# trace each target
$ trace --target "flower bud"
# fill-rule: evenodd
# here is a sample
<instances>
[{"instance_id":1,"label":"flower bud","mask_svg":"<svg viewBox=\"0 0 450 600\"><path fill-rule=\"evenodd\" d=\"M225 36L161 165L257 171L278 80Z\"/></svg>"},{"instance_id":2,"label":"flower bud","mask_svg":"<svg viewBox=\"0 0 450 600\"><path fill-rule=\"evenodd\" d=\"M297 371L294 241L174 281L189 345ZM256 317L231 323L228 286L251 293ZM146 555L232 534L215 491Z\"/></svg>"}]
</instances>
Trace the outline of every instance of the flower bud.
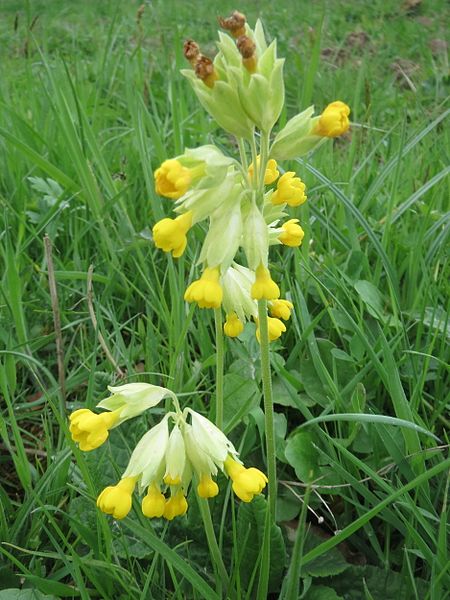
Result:
<instances>
[{"instance_id":1,"label":"flower bud","mask_svg":"<svg viewBox=\"0 0 450 600\"><path fill-rule=\"evenodd\" d=\"M186 513L188 508L188 504L186 499L182 491L180 489L176 494L171 496L166 502L163 515L165 519L170 521L178 516L182 516Z\"/></svg>"},{"instance_id":2,"label":"flower bud","mask_svg":"<svg viewBox=\"0 0 450 600\"><path fill-rule=\"evenodd\" d=\"M196 302L200 308L219 308L221 304L223 296L223 292L219 282L220 272L217 267L207 267L204 271L200 279L190 284L184 295L184 299L188 302Z\"/></svg>"},{"instance_id":3,"label":"flower bud","mask_svg":"<svg viewBox=\"0 0 450 600\"><path fill-rule=\"evenodd\" d=\"M141 506L144 516L151 518L155 518L162 517L164 513L166 503L166 499L156 484L152 483L148 488L147 495L143 498Z\"/></svg>"},{"instance_id":4,"label":"flower bud","mask_svg":"<svg viewBox=\"0 0 450 600\"><path fill-rule=\"evenodd\" d=\"M279 286L272 280L269 270L261 263L256 270L255 275L255 281L251 289L251 295L253 299L258 300L263 299L270 300L274 300L278 298L280 294Z\"/></svg>"},{"instance_id":5,"label":"flower bud","mask_svg":"<svg viewBox=\"0 0 450 600\"><path fill-rule=\"evenodd\" d=\"M231 313L227 315L225 323L223 327L224 333L229 337L238 337L242 333L244 329L244 325L235 312Z\"/></svg>"},{"instance_id":6,"label":"flower bud","mask_svg":"<svg viewBox=\"0 0 450 600\"><path fill-rule=\"evenodd\" d=\"M217 496L219 492L219 489L217 484L211 477L207 475L203 475L200 480L200 482L197 487L197 491L198 495L202 498L211 498Z\"/></svg>"}]
</instances>

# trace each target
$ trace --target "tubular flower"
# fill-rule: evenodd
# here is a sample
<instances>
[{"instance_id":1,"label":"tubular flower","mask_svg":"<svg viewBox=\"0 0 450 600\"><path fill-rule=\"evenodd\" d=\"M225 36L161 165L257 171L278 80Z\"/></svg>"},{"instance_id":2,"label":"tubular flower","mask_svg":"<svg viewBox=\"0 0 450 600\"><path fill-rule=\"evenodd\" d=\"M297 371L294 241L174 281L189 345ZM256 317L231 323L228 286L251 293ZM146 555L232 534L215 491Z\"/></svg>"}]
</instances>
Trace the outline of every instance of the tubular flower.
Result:
<instances>
[{"instance_id":1,"label":"tubular flower","mask_svg":"<svg viewBox=\"0 0 450 600\"><path fill-rule=\"evenodd\" d=\"M166 500L165 496L161 492L159 487L153 482L148 488L147 495L143 498L141 507L143 515L149 518L155 518L162 517L164 513L166 504Z\"/></svg>"},{"instance_id":2,"label":"tubular flower","mask_svg":"<svg viewBox=\"0 0 450 600\"><path fill-rule=\"evenodd\" d=\"M267 317L268 321L268 325L269 341L274 341L278 339L286 330L286 326L284 324L281 320L277 318ZM260 330L259 321L257 321L256 337L259 343L260 341Z\"/></svg>"},{"instance_id":3,"label":"tubular flower","mask_svg":"<svg viewBox=\"0 0 450 600\"><path fill-rule=\"evenodd\" d=\"M186 498L181 490L174 494L166 501L163 515L165 519L170 521L178 516L182 516L186 513L188 508L188 504Z\"/></svg>"},{"instance_id":4,"label":"tubular flower","mask_svg":"<svg viewBox=\"0 0 450 600\"><path fill-rule=\"evenodd\" d=\"M305 185L300 178L295 176L295 172L288 171L281 176L277 184L277 190L271 195L270 200L274 205L287 204L292 207L299 206L305 202L307 198L305 191Z\"/></svg>"},{"instance_id":5,"label":"tubular flower","mask_svg":"<svg viewBox=\"0 0 450 600\"><path fill-rule=\"evenodd\" d=\"M254 496L260 494L268 482L266 475L256 468L246 468L241 464L236 461L230 456L228 456L224 464L226 471L233 483L232 487L235 494L244 502L251 502Z\"/></svg>"},{"instance_id":6,"label":"tubular flower","mask_svg":"<svg viewBox=\"0 0 450 600\"><path fill-rule=\"evenodd\" d=\"M275 182L278 178L280 174L277 167L277 162L273 159L268 159L267 165L264 177L264 184L269 185ZM254 175L254 166L252 162L247 170L251 180ZM257 159L257 165L259 168L260 162L260 157L258 154Z\"/></svg>"},{"instance_id":7,"label":"tubular flower","mask_svg":"<svg viewBox=\"0 0 450 600\"><path fill-rule=\"evenodd\" d=\"M244 325L235 312L231 312L233 313L228 314L223 328L225 334L229 337L238 337L242 333L244 329Z\"/></svg>"},{"instance_id":8,"label":"tubular flower","mask_svg":"<svg viewBox=\"0 0 450 600\"><path fill-rule=\"evenodd\" d=\"M189 211L173 219L169 218L165 218L156 223L153 228L153 237L156 247L161 249L166 252L171 252L176 259L181 256L186 248L187 242L186 234L192 225L192 211Z\"/></svg>"},{"instance_id":9,"label":"tubular flower","mask_svg":"<svg viewBox=\"0 0 450 600\"><path fill-rule=\"evenodd\" d=\"M264 299L269 300L274 300L279 298L280 292L278 285L271 278L269 270L261 263L257 268L255 274L255 281L252 286L251 291L251 297L256 300Z\"/></svg>"},{"instance_id":10,"label":"tubular flower","mask_svg":"<svg viewBox=\"0 0 450 600\"><path fill-rule=\"evenodd\" d=\"M159 397L171 396L176 412L167 412L160 422L149 430L140 440L132 453L127 467L120 480L116 485L105 488L98 496L97 505L102 512L112 515L116 519L122 519L130 512L132 505L132 495L137 484L141 494L146 492L141 504L143 514L150 518L164 517L168 520L184 515L189 507L185 497L194 478L197 492L201 498L213 498L219 493L219 487L214 479L219 470L229 474L233 481L236 494L247 502L264 488L266 480L265 476L255 469L245 469L237 459L238 453L230 440L209 420L188 407L182 413L176 396L170 391L164 388L159 388Z\"/></svg>"},{"instance_id":11,"label":"tubular flower","mask_svg":"<svg viewBox=\"0 0 450 600\"><path fill-rule=\"evenodd\" d=\"M292 219L285 222L282 226L283 232L278 236L278 240L283 244L292 247L297 247L301 245L304 236L304 232L301 226L297 224L299 219Z\"/></svg>"},{"instance_id":12,"label":"tubular flower","mask_svg":"<svg viewBox=\"0 0 450 600\"><path fill-rule=\"evenodd\" d=\"M213 89L215 83L218 79L218 75L215 70L214 65L212 60L205 56L200 55L197 60L194 68L196 77L203 81L206 86Z\"/></svg>"},{"instance_id":13,"label":"tubular flower","mask_svg":"<svg viewBox=\"0 0 450 600\"><path fill-rule=\"evenodd\" d=\"M170 159L163 162L159 168L155 170L154 174L155 180L155 189L157 194L172 199L177 199L184 195L188 190L191 184L192 180L191 170L181 164L181 162L175 159Z\"/></svg>"},{"instance_id":14,"label":"tubular flower","mask_svg":"<svg viewBox=\"0 0 450 600\"><path fill-rule=\"evenodd\" d=\"M131 509L132 503L132 494L136 485L137 477L125 477L116 485L105 488L97 498L97 505L103 513L112 515L116 519L122 519L127 516Z\"/></svg>"},{"instance_id":15,"label":"tubular flower","mask_svg":"<svg viewBox=\"0 0 450 600\"><path fill-rule=\"evenodd\" d=\"M292 308L293 310L293 305L290 301L283 299L272 301L269 306L269 311L272 317L280 318L286 321L290 319Z\"/></svg>"},{"instance_id":16,"label":"tubular flower","mask_svg":"<svg viewBox=\"0 0 450 600\"><path fill-rule=\"evenodd\" d=\"M217 496L219 492L219 489L217 484L210 476L206 475L202 475L199 483L197 487L197 491L198 495L202 498L211 498Z\"/></svg>"},{"instance_id":17,"label":"tubular flower","mask_svg":"<svg viewBox=\"0 0 450 600\"><path fill-rule=\"evenodd\" d=\"M337 137L343 134L348 130L350 125L349 120L350 108L344 103L340 101L335 101L328 105L323 112L315 126L312 134L325 137Z\"/></svg>"},{"instance_id":18,"label":"tubular flower","mask_svg":"<svg viewBox=\"0 0 450 600\"><path fill-rule=\"evenodd\" d=\"M109 435L109 430L118 422L121 409L112 412L108 412L97 414L88 409L78 409L69 416L70 422L69 428L72 438L79 446L82 451L91 451L99 447L105 442Z\"/></svg>"},{"instance_id":19,"label":"tubular flower","mask_svg":"<svg viewBox=\"0 0 450 600\"><path fill-rule=\"evenodd\" d=\"M184 298L187 302L196 302L200 308L218 308L221 304L223 296L223 291L219 282L220 272L218 267L207 267L204 271L200 279L193 282L186 290Z\"/></svg>"}]
</instances>

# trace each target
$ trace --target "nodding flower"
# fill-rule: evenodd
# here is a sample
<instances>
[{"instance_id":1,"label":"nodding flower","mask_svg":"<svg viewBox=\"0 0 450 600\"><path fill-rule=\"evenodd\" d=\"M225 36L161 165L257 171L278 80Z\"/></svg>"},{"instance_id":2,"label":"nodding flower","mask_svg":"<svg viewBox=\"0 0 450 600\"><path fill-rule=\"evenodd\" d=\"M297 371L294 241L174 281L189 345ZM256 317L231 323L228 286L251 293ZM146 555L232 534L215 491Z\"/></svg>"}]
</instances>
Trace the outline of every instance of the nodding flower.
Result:
<instances>
[{"instance_id":1,"label":"nodding flower","mask_svg":"<svg viewBox=\"0 0 450 600\"><path fill-rule=\"evenodd\" d=\"M296 247L300 246L303 240L304 236L304 232L302 228L298 223L298 219L290 219L282 225L282 233L278 236L278 240L283 244L292 247Z\"/></svg>"},{"instance_id":2,"label":"nodding flower","mask_svg":"<svg viewBox=\"0 0 450 600\"><path fill-rule=\"evenodd\" d=\"M277 183L277 188L270 197L270 201L275 205L287 204L292 207L301 206L307 199L305 192L305 185L300 178L295 176L295 172L289 171L281 176Z\"/></svg>"},{"instance_id":3,"label":"nodding flower","mask_svg":"<svg viewBox=\"0 0 450 600\"><path fill-rule=\"evenodd\" d=\"M184 299L188 302L196 302L200 308L219 308L222 302L223 294L222 288L219 282L220 276L220 271L218 267L207 267L199 279L190 284L184 295Z\"/></svg>"},{"instance_id":4,"label":"nodding flower","mask_svg":"<svg viewBox=\"0 0 450 600\"><path fill-rule=\"evenodd\" d=\"M280 297L280 291L278 286L272 279L269 270L261 263L257 268L255 272L255 281L251 289L251 295L253 299L259 300L261 299L274 300Z\"/></svg>"},{"instance_id":5,"label":"nodding flower","mask_svg":"<svg viewBox=\"0 0 450 600\"><path fill-rule=\"evenodd\" d=\"M173 257L178 258L183 254L187 244L187 239L186 235L192 225L192 211L189 211L173 219L169 218L164 218L155 224L152 231L153 235L153 239L156 246L166 252L172 252Z\"/></svg>"},{"instance_id":6,"label":"nodding flower","mask_svg":"<svg viewBox=\"0 0 450 600\"><path fill-rule=\"evenodd\" d=\"M160 422L149 430L141 439L132 453L127 467L118 483L103 490L97 498L97 505L100 510L116 519L124 519L131 512L133 492L137 486L140 493L145 493L141 503L142 513L149 518L163 517L168 520L184 515L188 509L187 494L190 486L194 481L197 494L202 498L212 498L218 495L220 489L215 479L219 470L229 476L233 483L233 489L238 497L245 502L250 502L255 495L261 493L267 482L267 477L256 468L244 468L238 457L238 453L230 440L209 420L190 408L181 411L176 396L167 389L167 394L173 401L176 412L167 412Z\"/></svg>"},{"instance_id":7,"label":"nodding flower","mask_svg":"<svg viewBox=\"0 0 450 600\"><path fill-rule=\"evenodd\" d=\"M337 137L343 134L348 130L350 125L349 120L350 108L344 103L340 101L336 101L329 104L324 110L315 126L313 133L316 135L324 137Z\"/></svg>"}]
</instances>

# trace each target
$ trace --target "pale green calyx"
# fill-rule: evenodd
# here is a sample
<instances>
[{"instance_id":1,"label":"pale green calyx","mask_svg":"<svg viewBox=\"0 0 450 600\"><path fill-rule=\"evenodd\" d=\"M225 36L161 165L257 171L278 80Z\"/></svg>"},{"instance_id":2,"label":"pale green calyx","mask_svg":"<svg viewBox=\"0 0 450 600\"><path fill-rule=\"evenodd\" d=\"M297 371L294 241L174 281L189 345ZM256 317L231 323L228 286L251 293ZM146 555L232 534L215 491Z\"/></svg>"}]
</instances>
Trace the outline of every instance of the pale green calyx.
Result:
<instances>
[{"instance_id":1,"label":"pale green calyx","mask_svg":"<svg viewBox=\"0 0 450 600\"><path fill-rule=\"evenodd\" d=\"M98 403L97 407L106 409L110 411L120 410L119 416L119 420L115 423L114 428L126 420L142 414L146 410L155 406L164 398L170 397L174 398L174 393L163 387L153 385L145 383L130 383L120 386L107 386L112 395Z\"/></svg>"},{"instance_id":2,"label":"pale green calyx","mask_svg":"<svg viewBox=\"0 0 450 600\"><path fill-rule=\"evenodd\" d=\"M246 255L248 265L250 269L255 270L261 264L267 267L268 259L268 248L269 244L268 237L268 228L265 220L254 200L252 200L244 218L242 241L242 245Z\"/></svg>"},{"instance_id":3,"label":"pale green calyx","mask_svg":"<svg viewBox=\"0 0 450 600\"><path fill-rule=\"evenodd\" d=\"M237 184L232 188L228 197L221 199L221 204L211 216L209 229L205 239L199 259L199 263L205 262L207 266L215 267L220 266L222 272L230 266L239 247L241 242L242 232L241 197L243 192L241 186Z\"/></svg>"},{"instance_id":4,"label":"pale green calyx","mask_svg":"<svg viewBox=\"0 0 450 600\"><path fill-rule=\"evenodd\" d=\"M258 314L258 309L257 302L251 298L251 288L255 280L255 276L254 272L234 262L233 265L222 275L223 301L223 307L226 314L236 313L242 323L252 318L257 318Z\"/></svg>"},{"instance_id":5,"label":"pale green calyx","mask_svg":"<svg viewBox=\"0 0 450 600\"><path fill-rule=\"evenodd\" d=\"M319 117L313 117L315 107L311 106L291 119L290 119L282 130L277 134L273 143L270 149L270 157L276 160L282 160L293 159L302 156L315 149L323 142L324 138L311 133Z\"/></svg>"},{"instance_id":6,"label":"pale green calyx","mask_svg":"<svg viewBox=\"0 0 450 600\"><path fill-rule=\"evenodd\" d=\"M187 69L182 69L181 74L187 78L191 85L199 101L205 109L222 128L237 137L242 137L247 139L251 139L253 132L253 124L247 116L241 105L236 87L227 81L221 80L216 81L212 88L208 87L205 83L196 77L194 71Z\"/></svg>"}]
</instances>

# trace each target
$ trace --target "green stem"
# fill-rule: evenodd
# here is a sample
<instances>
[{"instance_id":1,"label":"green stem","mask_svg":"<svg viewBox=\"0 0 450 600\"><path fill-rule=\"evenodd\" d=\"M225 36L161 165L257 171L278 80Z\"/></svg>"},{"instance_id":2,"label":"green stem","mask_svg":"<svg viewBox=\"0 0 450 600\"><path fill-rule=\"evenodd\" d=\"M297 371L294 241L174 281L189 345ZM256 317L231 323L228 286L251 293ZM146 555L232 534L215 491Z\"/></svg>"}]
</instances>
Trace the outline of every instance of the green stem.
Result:
<instances>
[{"instance_id":1,"label":"green stem","mask_svg":"<svg viewBox=\"0 0 450 600\"><path fill-rule=\"evenodd\" d=\"M246 155L245 143L243 138L237 138L237 141L240 155L241 163L246 174L247 174L248 168L247 153Z\"/></svg>"},{"instance_id":2,"label":"green stem","mask_svg":"<svg viewBox=\"0 0 450 600\"><path fill-rule=\"evenodd\" d=\"M267 132L261 132L260 145L260 163L259 180L256 180L259 184L258 190L262 198L264 198L264 179L268 160L269 146L269 138L270 134Z\"/></svg>"},{"instance_id":3,"label":"green stem","mask_svg":"<svg viewBox=\"0 0 450 600\"><path fill-rule=\"evenodd\" d=\"M212 521L208 500L198 497L199 506L203 521L205 531L210 552L212 561L218 574L217 583L217 591L219 596L222 596L222 586L228 587L229 583L229 579L217 541Z\"/></svg>"},{"instance_id":4,"label":"green stem","mask_svg":"<svg viewBox=\"0 0 450 600\"><path fill-rule=\"evenodd\" d=\"M253 173L253 177L252 179L255 190L257 187L257 182L259 181L258 177L259 169L257 159L257 149L256 144L255 135L253 135L250 140L251 152L252 157Z\"/></svg>"},{"instance_id":5,"label":"green stem","mask_svg":"<svg viewBox=\"0 0 450 600\"><path fill-rule=\"evenodd\" d=\"M274 522L276 515L276 501L277 491L276 468L275 442L274 427L274 416L271 373L270 365L269 340L267 309L267 300L258 300L258 312L260 339L261 364L264 399L265 427L266 448L267 460L268 478L269 504L272 520Z\"/></svg>"},{"instance_id":6,"label":"green stem","mask_svg":"<svg viewBox=\"0 0 450 600\"><path fill-rule=\"evenodd\" d=\"M303 499L303 503L300 517L297 523L297 530L287 578L287 587L285 597L284 595L285 600L297 600L299 597L299 586L301 571L301 560L305 538L305 526L307 509L309 504L309 500L311 488L307 487L305 495Z\"/></svg>"},{"instance_id":7,"label":"green stem","mask_svg":"<svg viewBox=\"0 0 450 600\"><path fill-rule=\"evenodd\" d=\"M223 325L221 308L214 309L215 323L216 353L216 420L215 418L216 424L219 429L223 428L224 393L224 348Z\"/></svg>"}]
</instances>

